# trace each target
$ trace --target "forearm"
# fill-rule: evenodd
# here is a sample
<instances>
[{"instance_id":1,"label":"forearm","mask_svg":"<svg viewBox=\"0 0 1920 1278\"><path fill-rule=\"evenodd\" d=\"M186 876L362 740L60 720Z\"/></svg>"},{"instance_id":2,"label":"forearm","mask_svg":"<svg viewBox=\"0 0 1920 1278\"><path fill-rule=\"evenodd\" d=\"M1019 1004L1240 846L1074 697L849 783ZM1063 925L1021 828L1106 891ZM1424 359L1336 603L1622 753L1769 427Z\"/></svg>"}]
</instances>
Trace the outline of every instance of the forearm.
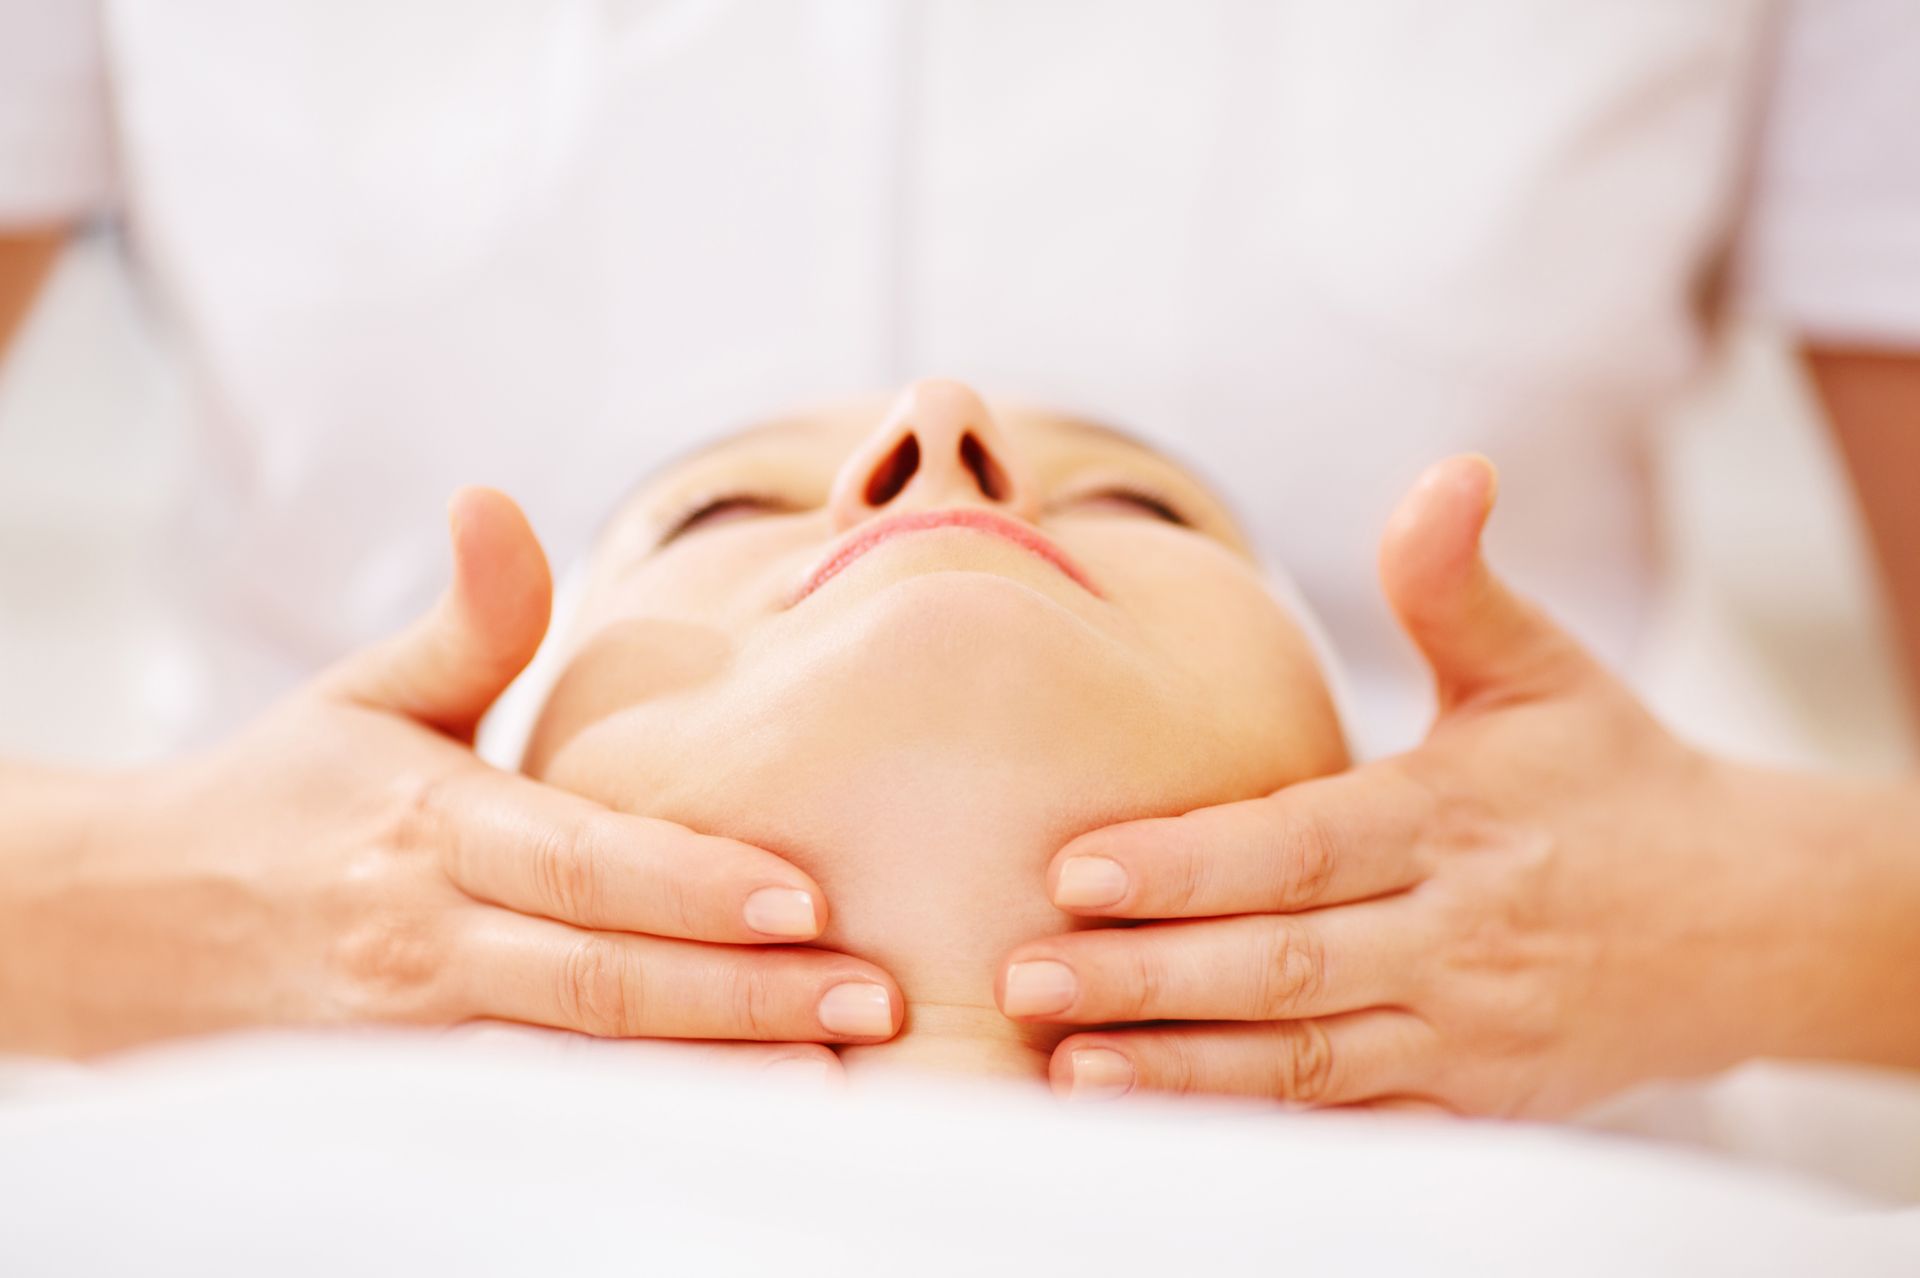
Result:
<instances>
[{"instance_id":1,"label":"forearm","mask_svg":"<svg viewBox=\"0 0 1920 1278\"><path fill-rule=\"evenodd\" d=\"M0 361L4 360L12 338L31 307L64 239L64 232L58 228L28 231L0 232Z\"/></svg>"},{"instance_id":2,"label":"forearm","mask_svg":"<svg viewBox=\"0 0 1920 1278\"><path fill-rule=\"evenodd\" d=\"M1741 838L1756 840L1746 887L1766 906L1748 915L1757 958L1740 981L1753 1008L1757 1054L1920 1068L1920 780L1870 782L1783 774L1757 769L1735 769L1732 775Z\"/></svg>"},{"instance_id":3,"label":"forearm","mask_svg":"<svg viewBox=\"0 0 1920 1278\"><path fill-rule=\"evenodd\" d=\"M104 794L104 774L75 769L53 768L0 761L0 867L7 867L26 857L78 853L87 841Z\"/></svg>"},{"instance_id":4,"label":"forearm","mask_svg":"<svg viewBox=\"0 0 1920 1278\"><path fill-rule=\"evenodd\" d=\"M53 1050L68 1039L67 1010L57 995L73 965L75 936L60 936L50 920L61 916L62 884L73 882L73 871L90 856L104 814L113 802L115 786L102 774L0 763L0 1050Z\"/></svg>"},{"instance_id":5,"label":"forearm","mask_svg":"<svg viewBox=\"0 0 1920 1278\"><path fill-rule=\"evenodd\" d=\"M1874 550L1911 707L1920 715L1920 507L1912 499L1914 477L1920 473L1920 352L1817 348L1807 351L1807 364L1854 486L1864 525Z\"/></svg>"}]
</instances>

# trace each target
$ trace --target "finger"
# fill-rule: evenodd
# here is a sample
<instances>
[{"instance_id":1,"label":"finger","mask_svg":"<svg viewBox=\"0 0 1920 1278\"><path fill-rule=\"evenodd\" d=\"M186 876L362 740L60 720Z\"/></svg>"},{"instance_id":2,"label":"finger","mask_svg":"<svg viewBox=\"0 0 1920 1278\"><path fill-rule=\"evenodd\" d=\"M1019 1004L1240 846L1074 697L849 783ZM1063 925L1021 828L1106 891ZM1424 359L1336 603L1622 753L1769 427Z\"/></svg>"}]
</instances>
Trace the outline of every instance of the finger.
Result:
<instances>
[{"instance_id":1,"label":"finger","mask_svg":"<svg viewBox=\"0 0 1920 1278\"><path fill-rule=\"evenodd\" d=\"M545 556L523 513L509 497L488 488L463 488L450 501L449 518L454 564L452 582L433 608L401 633L350 656L322 677L321 690L340 698L392 710L462 739L469 739L480 717L533 656L544 635L551 608L551 578Z\"/></svg>"},{"instance_id":2,"label":"finger","mask_svg":"<svg viewBox=\"0 0 1920 1278\"><path fill-rule=\"evenodd\" d=\"M1441 1100L1423 1096L1406 1095L1402 1096L1387 1096L1342 1106L1331 1107L1362 1113L1403 1115L1418 1118L1450 1118L1459 1116L1460 1112Z\"/></svg>"},{"instance_id":3,"label":"finger","mask_svg":"<svg viewBox=\"0 0 1920 1278\"><path fill-rule=\"evenodd\" d=\"M847 1077L843 1062L837 1054L824 1046L796 1044L779 1044L763 1049L765 1054L757 1066L761 1076L780 1085L801 1088L830 1088L844 1085ZM749 1045L734 1045L743 1052Z\"/></svg>"},{"instance_id":4,"label":"finger","mask_svg":"<svg viewBox=\"0 0 1920 1278\"><path fill-rule=\"evenodd\" d=\"M1543 691L1587 668L1590 662L1577 643L1534 606L1511 591L1488 568L1481 553L1480 538L1495 501L1498 475L1485 457L1460 456L1436 464L1423 475L1391 517L1380 550L1380 574L1387 598L1434 672L1443 710L1483 694L1526 695Z\"/></svg>"},{"instance_id":5,"label":"finger","mask_svg":"<svg viewBox=\"0 0 1920 1278\"><path fill-rule=\"evenodd\" d=\"M513 1048L562 1058L609 1057L623 1063L661 1063L707 1070L713 1068L758 1074L799 1085L844 1081L845 1070L838 1056L829 1048L816 1044L596 1038L582 1033L504 1021L481 1020L450 1028L446 1035L477 1043L504 1043Z\"/></svg>"},{"instance_id":6,"label":"finger","mask_svg":"<svg viewBox=\"0 0 1920 1278\"><path fill-rule=\"evenodd\" d=\"M411 837L439 850L449 879L480 900L584 927L717 942L756 943L813 939L826 926L825 896L810 877L772 853L735 840L699 834L669 822L624 814L518 775L477 766L438 783L421 803Z\"/></svg>"},{"instance_id":7,"label":"finger","mask_svg":"<svg viewBox=\"0 0 1920 1278\"><path fill-rule=\"evenodd\" d=\"M779 1086L822 1087L845 1083L846 1072L838 1055L825 1045L802 1043L720 1042L691 1040L598 1038L569 1031L541 1030L526 1026L533 1032L550 1034L570 1040L565 1052L591 1056L609 1056L623 1063L639 1062L708 1073L717 1070L761 1078Z\"/></svg>"},{"instance_id":8,"label":"finger","mask_svg":"<svg viewBox=\"0 0 1920 1278\"><path fill-rule=\"evenodd\" d=\"M996 989L1002 1012L1017 1019L1084 1024L1170 1020L1263 1021L1314 1017L1398 1002L1421 956L1414 918L1398 901L1389 900L1295 915L1265 915L1073 933L1019 947L1002 968Z\"/></svg>"},{"instance_id":9,"label":"finger","mask_svg":"<svg viewBox=\"0 0 1920 1278\"><path fill-rule=\"evenodd\" d=\"M1347 773L1297 784L1267 797L1200 809L1178 817L1143 820L1107 827L1079 837L1058 852L1048 870L1049 896L1063 909L1082 914L1126 918L1192 918L1263 912L1288 912L1365 899L1412 886L1424 876L1419 839L1429 820L1430 794L1390 760Z\"/></svg>"},{"instance_id":10,"label":"finger","mask_svg":"<svg viewBox=\"0 0 1920 1278\"><path fill-rule=\"evenodd\" d=\"M465 987L457 993L468 1014L571 1030L603 1038L663 1038L805 1042L873 1042L890 1038L899 1029L904 1002L892 979L871 963L820 950L732 947L577 929L556 922L488 910L465 929L460 944Z\"/></svg>"},{"instance_id":11,"label":"finger","mask_svg":"<svg viewBox=\"0 0 1920 1278\"><path fill-rule=\"evenodd\" d=\"M1406 1092L1423 1073L1434 1046L1432 1031L1418 1017L1396 1010L1378 1009L1335 1017L1257 1025L1206 1025L1079 1034L1063 1040L1052 1053L1049 1078L1056 1094L1075 1100L1110 1099L1133 1093L1196 1093L1269 1098L1309 1106L1352 1104Z\"/></svg>"}]
</instances>

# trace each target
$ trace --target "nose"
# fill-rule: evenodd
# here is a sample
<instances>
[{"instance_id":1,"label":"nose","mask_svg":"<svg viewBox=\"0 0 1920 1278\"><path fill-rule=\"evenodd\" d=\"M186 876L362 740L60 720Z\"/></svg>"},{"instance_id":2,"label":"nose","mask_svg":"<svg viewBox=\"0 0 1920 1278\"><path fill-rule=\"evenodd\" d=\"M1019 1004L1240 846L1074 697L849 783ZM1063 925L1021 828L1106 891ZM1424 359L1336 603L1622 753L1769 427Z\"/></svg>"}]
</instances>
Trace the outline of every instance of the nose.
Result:
<instances>
[{"instance_id":1,"label":"nose","mask_svg":"<svg viewBox=\"0 0 1920 1278\"><path fill-rule=\"evenodd\" d=\"M830 503L837 530L845 530L878 513L971 504L987 506L1016 517L1032 519L1034 486L1019 455L980 397L969 387L957 381L931 379L914 382L904 390L878 428L857 447L837 475Z\"/></svg>"}]
</instances>

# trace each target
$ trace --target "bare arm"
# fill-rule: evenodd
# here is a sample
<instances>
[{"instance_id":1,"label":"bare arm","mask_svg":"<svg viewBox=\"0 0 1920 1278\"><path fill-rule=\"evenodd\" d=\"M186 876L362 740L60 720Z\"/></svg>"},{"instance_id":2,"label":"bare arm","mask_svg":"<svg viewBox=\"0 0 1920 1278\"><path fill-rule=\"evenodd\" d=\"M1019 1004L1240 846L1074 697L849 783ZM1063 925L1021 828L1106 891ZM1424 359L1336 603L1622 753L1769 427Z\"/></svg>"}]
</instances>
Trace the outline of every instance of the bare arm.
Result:
<instances>
[{"instance_id":1,"label":"bare arm","mask_svg":"<svg viewBox=\"0 0 1920 1278\"><path fill-rule=\"evenodd\" d=\"M28 312L66 236L65 228L0 231L0 361L4 360L12 339Z\"/></svg>"},{"instance_id":2,"label":"bare arm","mask_svg":"<svg viewBox=\"0 0 1920 1278\"><path fill-rule=\"evenodd\" d=\"M1628 688L1535 605L1507 588L1479 551L1496 479L1486 459L1458 457L1431 468L1390 521L1380 560L1386 595L1435 676L1441 712L1418 748L1256 798L1087 832L1057 852L1046 881L1062 910L1147 925L1073 930L1013 950L997 977L1002 1010L1019 1019L1083 1028L1054 1046L1050 1076L1057 1090L1089 1098L1156 1090L1242 1094L1315 1104L1546 1116L1571 1112L1632 1083L1713 1072L1754 1057L1817 1058L1920 1068L1920 778L1865 781L1767 771L1708 756L1668 733ZM1877 516L1892 533L1911 620L1920 526L1897 500L1912 488L1913 433L1899 431L1899 391L1862 397L1887 425ZM1069 867L1078 859L1111 862L1100 902L1076 894ZM1045 999L1022 994L1026 964L1047 983ZM1905 487L1891 475L1893 442L1905 439Z\"/></svg>"},{"instance_id":3,"label":"bare arm","mask_svg":"<svg viewBox=\"0 0 1920 1278\"><path fill-rule=\"evenodd\" d=\"M1899 654L1911 705L1920 716L1920 351L1906 352L1810 347L1804 356L1850 473L1867 528L1873 542L1895 627Z\"/></svg>"},{"instance_id":4,"label":"bare arm","mask_svg":"<svg viewBox=\"0 0 1920 1278\"><path fill-rule=\"evenodd\" d=\"M0 1050L83 1056L173 1035L264 1025L505 1020L612 1037L761 1040L786 1046L739 1051L835 1066L823 1043L884 1040L898 1031L903 1002L897 986L870 962L806 946L827 924L820 886L769 851L615 811L482 762L469 749L474 725L539 646L550 614L550 578L543 550L517 506L500 493L468 488L450 506L455 578L441 602L403 633L347 657L220 749L114 776L0 764Z\"/></svg>"}]
</instances>

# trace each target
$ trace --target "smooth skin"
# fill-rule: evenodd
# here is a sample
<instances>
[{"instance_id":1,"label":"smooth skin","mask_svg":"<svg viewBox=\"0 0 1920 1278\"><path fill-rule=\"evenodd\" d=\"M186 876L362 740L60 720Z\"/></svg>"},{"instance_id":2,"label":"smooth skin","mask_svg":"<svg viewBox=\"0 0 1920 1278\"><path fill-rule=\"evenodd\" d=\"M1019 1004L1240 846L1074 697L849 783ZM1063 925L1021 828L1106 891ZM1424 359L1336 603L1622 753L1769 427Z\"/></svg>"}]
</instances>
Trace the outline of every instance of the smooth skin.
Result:
<instances>
[{"instance_id":1,"label":"smooth skin","mask_svg":"<svg viewBox=\"0 0 1920 1278\"><path fill-rule=\"evenodd\" d=\"M1085 917L1177 921L1060 936L1012 952L998 983L1001 1008L1018 1019L1121 1027L1071 1035L1057 1046L1049 1070L1057 1092L1095 1100L1146 1091L1235 1093L1311 1105L1379 1105L1532 1116L1561 1115L1636 1081L1709 1072L1755 1056L1812 1057L1920 1067L1920 788L1910 780L1870 783L1770 772L1714 759L1677 741L1575 641L1493 576L1477 545L1496 490L1491 465L1471 456L1435 466L1394 515L1380 555L1384 591L1435 674L1441 708L1425 744L1408 753L1259 799L1106 828L1073 840L1049 864L1046 887L1058 906ZM1911 450L1920 419L1890 441Z\"/></svg>"},{"instance_id":2,"label":"smooth skin","mask_svg":"<svg viewBox=\"0 0 1920 1278\"><path fill-rule=\"evenodd\" d=\"M810 877L764 849L608 809L481 762L469 748L475 723L536 650L549 618L550 580L546 559L518 507L496 491L465 489L451 503L454 581L433 610L400 635L343 661L220 750L175 764L111 777L0 767L0 1050L81 1056L157 1038L244 1026L382 1022L443 1026L498 1019L598 1036L768 1041L767 1058L838 1067L822 1043L879 1042L899 1029L901 998L890 977L868 961L792 945L815 937L828 923L825 897Z\"/></svg>"}]
</instances>

